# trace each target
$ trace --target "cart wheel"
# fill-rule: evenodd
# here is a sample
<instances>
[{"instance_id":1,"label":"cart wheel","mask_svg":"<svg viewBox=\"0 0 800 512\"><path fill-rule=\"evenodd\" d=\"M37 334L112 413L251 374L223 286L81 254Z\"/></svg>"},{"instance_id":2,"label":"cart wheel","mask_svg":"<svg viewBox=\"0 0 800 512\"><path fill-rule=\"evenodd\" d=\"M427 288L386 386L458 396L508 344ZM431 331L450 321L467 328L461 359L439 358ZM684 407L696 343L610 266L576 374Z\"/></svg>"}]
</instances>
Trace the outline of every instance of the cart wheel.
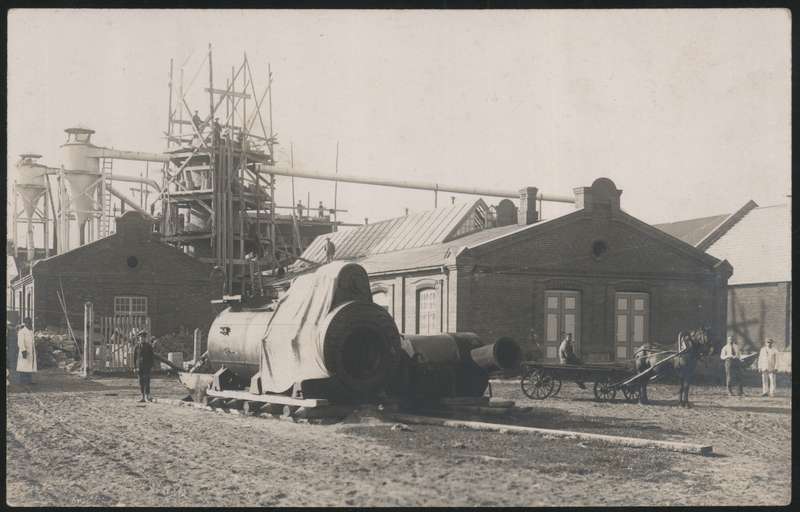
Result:
<instances>
[{"instance_id":1,"label":"cart wheel","mask_svg":"<svg viewBox=\"0 0 800 512\"><path fill-rule=\"evenodd\" d=\"M522 377L521 386L523 392L528 398L541 400L546 398L552 394L555 383L554 379L549 374L537 369L533 369Z\"/></svg>"},{"instance_id":2,"label":"cart wheel","mask_svg":"<svg viewBox=\"0 0 800 512\"><path fill-rule=\"evenodd\" d=\"M553 377L555 382L555 385L554 390L551 394L552 397L555 397L559 392L561 388L562 384L562 383L561 379L557 377Z\"/></svg>"},{"instance_id":3,"label":"cart wheel","mask_svg":"<svg viewBox=\"0 0 800 512\"><path fill-rule=\"evenodd\" d=\"M638 402L640 395L640 385L634 384L623 385L621 388L626 400L630 402Z\"/></svg>"},{"instance_id":4,"label":"cart wheel","mask_svg":"<svg viewBox=\"0 0 800 512\"><path fill-rule=\"evenodd\" d=\"M595 382L593 391L595 396L596 400L601 401L610 401L614 399L616 395L616 389L611 386L611 379L606 379L604 380L600 380Z\"/></svg>"}]
</instances>

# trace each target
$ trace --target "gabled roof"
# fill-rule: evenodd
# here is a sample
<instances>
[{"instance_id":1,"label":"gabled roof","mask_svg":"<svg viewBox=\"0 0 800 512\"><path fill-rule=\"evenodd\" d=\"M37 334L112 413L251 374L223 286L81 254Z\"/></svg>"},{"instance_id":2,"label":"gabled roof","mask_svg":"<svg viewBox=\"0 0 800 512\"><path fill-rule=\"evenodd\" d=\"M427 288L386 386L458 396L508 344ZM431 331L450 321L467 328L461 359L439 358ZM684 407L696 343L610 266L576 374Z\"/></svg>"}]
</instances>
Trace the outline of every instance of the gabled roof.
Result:
<instances>
[{"instance_id":1,"label":"gabled roof","mask_svg":"<svg viewBox=\"0 0 800 512\"><path fill-rule=\"evenodd\" d=\"M431 268L443 265L448 258L448 253L457 252L462 248L474 248L490 241L504 237L536 226L546 221L530 225L511 225L487 229L446 242L428 246L372 255L357 261L371 274Z\"/></svg>"},{"instance_id":2,"label":"gabled roof","mask_svg":"<svg viewBox=\"0 0 800 512\"><path fill-rule=\"evenodd\" d=\"M753 208L708 248L707 252L720 259L727 259L733 266L734 272L728 282L729 285L774 282L791 282L791 223L789 206L785 204Z\"/></svg>"},{"instance_id":3,"label":"gabled roof","mask_svg":"<svg viewBox=\"0 0 800 512\"><path fill-rule=\"evenodd\" d=\"M712 216L653 225L662 231L691 245L695 246L719 226L728 218L730 214L721 214Z\"/></svg>"},{"instance_id":4,"label":"gabled roof","mask_svg":"<svg viewBox=\"0 0 800 512\"><path fill-rule=\"evenodd\" d=\"M440 208L416 213L406 216L370 224L353 229L319 236L309 245L301 256L302 260L321 263L325 260L325 239L329 236L334 245L336 259L347 259L367 257L373 255L406 250L438 244L477 230L484 226L488 207L482 199L469 203L459 203Z\"/></svg>"}]
</instances>

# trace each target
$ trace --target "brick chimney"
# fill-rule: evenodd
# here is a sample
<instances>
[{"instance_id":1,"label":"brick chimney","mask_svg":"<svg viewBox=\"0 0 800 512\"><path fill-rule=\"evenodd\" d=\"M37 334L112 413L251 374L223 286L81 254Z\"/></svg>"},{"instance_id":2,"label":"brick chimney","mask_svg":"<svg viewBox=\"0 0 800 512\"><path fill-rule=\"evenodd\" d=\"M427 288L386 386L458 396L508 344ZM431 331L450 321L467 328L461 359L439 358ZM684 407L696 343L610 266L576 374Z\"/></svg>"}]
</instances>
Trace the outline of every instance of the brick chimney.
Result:
<instances>
[{"instance_id":1,"label":"brick chimney","mask_svg":"<svg viewBox=\"0 0 800 512\"><path fill-rule=\"evenodd\" d=\"M527 187L520 190L520 204L517 213L517 225L527 225L532 224L538 221L538 213L536 209L536 203L538 192L538 188L534 187Z\"/></svg>"},{"instance_id":2,"label":"brick chimney","mask_svg":"<svg viewBox=\"0 0 800 512\"><path fill-rule=\"evenodd\" d=\"M574 189L576 209L584 209L588 211L600 208L606 208L612 210L619 210L622 190L617 189L613 181L607 178L602 177L595 180L590 187L578 187Z\"/></svg>"}]
</instances>

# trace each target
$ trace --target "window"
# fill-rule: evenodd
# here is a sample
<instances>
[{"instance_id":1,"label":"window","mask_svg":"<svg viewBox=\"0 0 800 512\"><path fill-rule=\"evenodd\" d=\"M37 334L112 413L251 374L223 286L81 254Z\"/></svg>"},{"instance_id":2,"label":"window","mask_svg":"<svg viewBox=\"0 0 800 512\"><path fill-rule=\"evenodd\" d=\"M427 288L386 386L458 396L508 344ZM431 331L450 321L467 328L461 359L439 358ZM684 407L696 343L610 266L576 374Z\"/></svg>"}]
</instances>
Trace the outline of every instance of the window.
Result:
<instances>
[{"instance_id":1,"label":"window","mask_svg":"<svg viewBox=\"0 0 800 512\"><path fill-rule=\"evenodd\" d=\"M147 316L147 297L128 296L114 297L114 316Z\"/></svg>"},{"instance_id":2,"label":"window","mask_svg":"<svg viewBox=\"0 0 800 512\"><path fill-rule=\"evenodd\" d=\"M440 332L439 319L439 313L438 294L436 289L432 288L427 288L418 292L418 334L437 334Z\"/></svg>"},{"instance_id":3,"label":"window","mask_svg":"<svg viewBox=\"0 0 800 512\"><path fill-rule=\"evenodd\" d=\"M576 354L580 354L580 292L572 291L548 290L545 294L545 329L546 337L545 341L546 359L556 359L559 345L561 341L561 333L571 333Z\"/></svg>"},{"instance_id":4,"label":"window","mask_svg":"<svg viewBox=\"0 0 800 512\"><path fill-rule=\"evenodd\" d=\"M649 295L644 293L620 292L616 294L615 327L615 354L617 359L627 359L632 357L633 351L647 341L649 325Z\"/></svg>"},{"instance_id":5,"label":"window","mask_svg":"<svg viewBox=\"0 0 800 512\"><path fill-rule=\"evenodd\" d=\"M376 304L381 306L387 310L391 314L392 312L390 306L390 299L389 294L385 291L375 291L372 295L373 302Z\"/></svg>"}]
</instances>

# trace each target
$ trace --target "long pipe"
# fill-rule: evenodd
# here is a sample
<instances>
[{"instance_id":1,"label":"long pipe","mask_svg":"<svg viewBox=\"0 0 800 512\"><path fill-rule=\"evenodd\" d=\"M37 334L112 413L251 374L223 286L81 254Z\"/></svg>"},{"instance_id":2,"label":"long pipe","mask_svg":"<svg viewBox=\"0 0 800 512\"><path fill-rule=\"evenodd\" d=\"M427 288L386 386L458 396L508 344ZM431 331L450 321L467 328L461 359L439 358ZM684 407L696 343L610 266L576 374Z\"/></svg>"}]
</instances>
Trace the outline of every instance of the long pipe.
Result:
<instances>
[{"instance_id":1,"label":"long pipe","mask_svg":"<svg viewBox=\"0 0 800 512\"><path fill-rule=\"evenodd\" d=\"M111 158L125 160L160 162L166 162L170 161L170 156L163 153L154 153L134 151L119 150L110 148L100 147L94 147L90 153L89 156L96 158Z\"/></svg>"},{"instance_id":2,"label":"long pipe","mask_svg":"<svg viewBox=\"0 0 800 512\"><path fill-rule=\"evenodd\" d=\"M478 188L444 185L431 182L409 181L402 181L341 174L327 174L275 167L258 164L256 169L260 172L282 176L287 176L328 181L335 181L401 188L436 191L516 199L520 196L518 191ZM538 193L537 198L544 201L567 203L575 203L575 197Z\"/></svg>"},{"instance_id":3,"label":"long pipe","mask_svg":"<svg viewBox=\"0 0 800 512\"><path fill-rule=\"evenodd\" d=\"M111 176L111 181L115 181L136 183L140 183L151 187L160 192L161 189L157 182L151 179L139 177L125 176L117 174ZM58 168L49 167L43 166L46 170L45 172L50 175L57 175L59 170Z\"/></svg>"},{"instance_id":4,"label":"long pipe","mask_svg":"<svg viewBox=\"0 0 800 512\"><path fill-rule=\"evenodd\" d=\"M107 184L106 189L114 195L127 205L147 217L151 217L148 213L118 191L111 186Z\"/></svg>"}]
</instances>

